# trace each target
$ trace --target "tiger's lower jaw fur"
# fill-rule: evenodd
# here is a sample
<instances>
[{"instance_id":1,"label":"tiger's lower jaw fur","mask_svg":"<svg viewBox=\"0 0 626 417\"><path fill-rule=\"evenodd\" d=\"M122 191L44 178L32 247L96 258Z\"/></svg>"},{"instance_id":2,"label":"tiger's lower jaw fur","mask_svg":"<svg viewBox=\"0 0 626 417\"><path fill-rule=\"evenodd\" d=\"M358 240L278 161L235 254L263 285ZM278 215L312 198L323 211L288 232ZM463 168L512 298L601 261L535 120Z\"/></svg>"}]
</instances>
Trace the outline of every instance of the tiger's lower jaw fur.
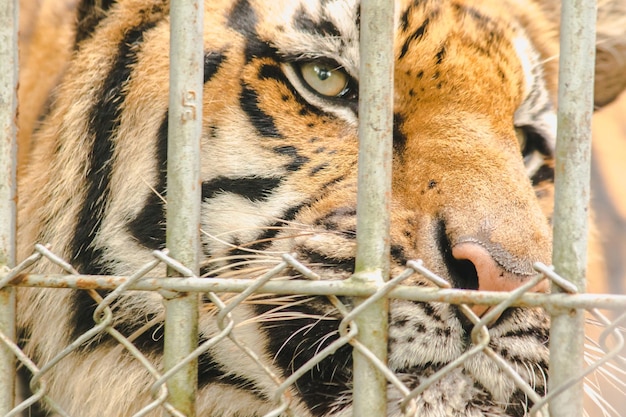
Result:
<instances>
[{"instance_id":1,"label":"tiger's lower jaw fur","mask_svg":"<svg viewBox=\"0 0 626 417\"><path fill-rule=\"evenodd\" d=\"M141 364L111 337L104 336L95 338L61 361L45 379L49 387L48 395L72 416L93 417L111 416L130 417L153 401L150 391L155 380ZM323 297L277 298L261 297L235 308L232 314L236 325L232 333L235 338L253 351L267 367L285 379L339 337L337 313ZM413 390L448 364L473 348L468 326L460 318L456 308L445 304L392 301L390 308L389 352L388 365L408 390ZM413 416L442 417L525 416L532 404L495 363L481 351L431 384L415 398ZM198 357L198 393L196 397L197 416L261 417L278 407L275 397L277 385L253 360L228 339L224 339ZM544 395L547 372L547 323L540 312L511 308L490 330L489 348L506 360L539 395ZM352 353L350 345L345 345L300 378L288 391L293 415L305 417L352 417ZM118 319L113 326L125 333L158 369L161 362L162 322L158 320L139 331L128 328ZM200 315L200 344L219 333L213 305L205 304ZM405 398L395 386L388 384L388 417L406 417L400 404ZM145 311L154 311L160 300L152 294L139 292L133 295L133 303L150 307ZM64 341L49 341L48 351L57 351L63 347ZM27 353L43 363L51 359L39 357L27 342ZM158 407L148 416L159 416L163 411ZM124 308L122 299L114 309ZM141 316L146 314L135 310Z\"/></svg>"},{"instance_id":2,"label":"tiger's lower jaw fur","mask_svg":"<svg viewBox=\"0 0 626 417\"><path fill-rule=\"evenodd\" d=\"M408 409L402 409L402 403L405 398L394 386L388 385L388 400L387 417L449 417L525 417L532 405L521 391L515 391L509 400L501 403L494 401L493 396L471 378L464 369L455 369L428 387L416 397L414 403L407 402ZM103 370L93 363L80 363L74 371L60 377L72 378L91 375L95 372L106 371L109 384L106 388L124 390L125 396L106 396L107 407L102 407L102 399L94 395L102 389L87 382L83 389L93 389L92 393L80 406L66 404L62 401L56 401L69 415L87 417L103 416L130 417L155 399L145 392L137 396L134 391L138 385L148 387L155 381L149 377L139 377L143 370L124 358L119 358L119 364ZM214 417L261 417L277 409L280 405L264 395L251 391L243 380L240 387L233 386L234 377L224 378L224 383L217 383L199 388L196 399L196 415ZM350 390L338 393L330 402L311 407L304 404L298 395L292 396L289 411L283 416L314 417L354 417ZM418 378L415 374L398 374L400 381L413 390L428 376L434 374L433 370ZM77 392L67 391L68 385L62 381L57 385L51 383L50 390L51 399L57 391L64 391L64 396L81 394ZM163 410L157 406L155 411L145 414L150 417L162 416ZM135 377L129 380L125 377L131 371ZM56 414L40 414L48 416L56 416Z\"/></svg>"}]
</instances>

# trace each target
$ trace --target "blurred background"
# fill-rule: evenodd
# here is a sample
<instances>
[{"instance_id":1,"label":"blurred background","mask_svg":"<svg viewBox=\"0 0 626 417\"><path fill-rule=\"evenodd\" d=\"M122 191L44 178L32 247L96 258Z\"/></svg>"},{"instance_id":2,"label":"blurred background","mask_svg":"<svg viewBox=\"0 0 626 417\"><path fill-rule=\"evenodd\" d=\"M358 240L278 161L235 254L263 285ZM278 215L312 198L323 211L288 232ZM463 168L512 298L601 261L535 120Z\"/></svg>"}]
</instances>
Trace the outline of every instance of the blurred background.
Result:
<instances>
[{"instance_id":1,"label":"blurred background","mask_svg":"<svg viewBox=\"0 0 626 417\"><path fill-rule=\"evenodd\" d=\"M610 105L596 112L593 121L593 133L591 203L595 213L598 237L605 256L604 265L607 281L602 283L589 280L588 285L588 292L604 292L626 294L626 94L622 94L617 100Z\"/></svg>"},{"instance_id":2,"label":"blurred background","mask_svg":"<svg viewBox=\"0 0 626 417\"><path fill-rule=\"evenodd\" d=\"M596 232L604 257L597 265L604 270L597 275L590 268L587 292L603 293L626 294L626 94L622 94L617 100L610 105L596 112L593 119L593 137L591 185L591 204L595 214ZM589 417L613 415L626 417L626 371L620 363L616 362L605 366L605 373L597 372L586 380L588 384L594 384L604 400L600 400L601 406L591 405L588 396L586 400L586 412ZM588 336L597 338L601 331L597 328L587 332ZM611 318L616 318L621 312L604 312ZM587 354L592 353L590 346L596 344L587 339ZM626 326L622 323L621 332L626 337ZM622 357L626 359L626 347L622 351ZM594 276L604 276L607 279L594 279ZM609 344L614 346L613 340L608 340ZM590 256L594 257L593 248Z\"/></svg>"}]
</instances>

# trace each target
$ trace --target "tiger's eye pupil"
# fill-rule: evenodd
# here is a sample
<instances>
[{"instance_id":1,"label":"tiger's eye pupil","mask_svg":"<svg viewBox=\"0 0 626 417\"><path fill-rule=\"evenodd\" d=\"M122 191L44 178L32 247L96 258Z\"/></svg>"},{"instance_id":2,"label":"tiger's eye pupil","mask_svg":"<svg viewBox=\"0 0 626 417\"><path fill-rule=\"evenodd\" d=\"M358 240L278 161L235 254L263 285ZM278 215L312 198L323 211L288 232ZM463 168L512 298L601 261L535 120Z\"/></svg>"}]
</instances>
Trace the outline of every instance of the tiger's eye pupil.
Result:
<instances>
[{"instance_id":1,"label":"tiger's eye pupil","mask_svg":"<svg viewBox=\"0 0 626 417\"><path fill-rule=\"evenodd\" d=\"M320 66L315 66L314 69L318 76L320 80L324 81L331 77L332 73L331 71L326 68L318 67Z\"/></svg>"}]
</instances>

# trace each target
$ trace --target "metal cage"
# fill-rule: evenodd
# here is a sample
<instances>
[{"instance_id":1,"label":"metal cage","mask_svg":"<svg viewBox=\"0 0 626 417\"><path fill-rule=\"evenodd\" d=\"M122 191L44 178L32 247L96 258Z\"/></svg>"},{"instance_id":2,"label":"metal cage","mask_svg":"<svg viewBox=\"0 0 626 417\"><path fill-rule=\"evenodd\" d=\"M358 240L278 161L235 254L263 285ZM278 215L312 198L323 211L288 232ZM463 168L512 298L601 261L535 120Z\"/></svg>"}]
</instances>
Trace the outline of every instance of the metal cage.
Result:
<instances>
[{"instance_id":1,"label":"metal cage","mask_svg":"<svg viewBox=\"0 0 626 417\"><path fill-rule=\"evenodd\" d=\"M131 277L81 276L44 246L37 245L31 257L15 265L16 167L15 122L17 103L17 32L18 0L8 0L0 5L0 230L0 416L14 416L32 402L45 396L45 372L96 332L108 332L148 368L154 377L153 400L137 416L159 407L174 416L194 416L196 360L201 353L224 338L231 338L245 353L252 354L228 332L234 324L228 312L253 292L284 294L321 294L329 296L345 316L340 327L341 337L287 379L276 378L276 409L266 416L279 416L290 407L286 389L301 375L344 344L351 344L354 352L354 415L376 417L386 415L386 385L391 382L404 394L403 406L409 416L413 397L470 356L482 352L513 378L518 387L536 404L530 414L557 417L582 416L583 377L611 359L624 366L618 354L624 343L618 327L626 320L626 296L585 294L587 215L589 188L590 122L593 99L595 0L576 0L563 3L559 102L556 195L554 222L554 269L536 264L538 276L512 293L488 293L451 289L447 283L423 267L419 261L410 261L404 273L389 279L388 253L389 201L391 179L393 56L387 45L392 44L393 0L362 0L360 115L360 126L357 271L349 280L338 282L322 281L286 253L281 264L264 276L242 280L198 279L199 227L199 169L202 102L202 16L194 13L202 8L202 0L172 0L171 62L186 62L185 66L172 64L169 116L170 139L168 153L168 173L169 193L167 244L169 251L154 252L155 260ZM489 338L486 327L491 315L477 321L473 337L474 348L411 391L385 365L386 346L387 306L386 299L395 297L420 301L438 301L460 304L477 302L495 305L494 315L512 305L541 306L552 315L550 379L549 394L541 398L488 346ZM19 285L113 290L100 304L101 322L40 369L15 344L15 291L12 279L43 256L63 267L67 275L27 275L20 278ZM110 327L110 303L120 292L136 289L183 295L166 297L165 373L155 369L129 341ZM606 326L602 339L613 338L614 343L597 362L583 369L584 310L589 310ZM198 346L197 326L198 292L206 292L220 311L221 333ZM20 404L13 404L16 362L28 368L39 382L37 392ZM298 268L309 280L283 282L271 281L272 273L287 267ZM403 280L413 274L421 274L435 282L439 290L401 286ZM553 284L552 294L533 294L526 291L546 276ZM337 300L337 295L350 295L360 300L351 312ZM150 270L162 262L168 266L168 277L150 277ZM224 291L241 293L228 307L215 294ZM622 314L611 322L595 310L610 309Z\"/></svg>"}]
</instances>

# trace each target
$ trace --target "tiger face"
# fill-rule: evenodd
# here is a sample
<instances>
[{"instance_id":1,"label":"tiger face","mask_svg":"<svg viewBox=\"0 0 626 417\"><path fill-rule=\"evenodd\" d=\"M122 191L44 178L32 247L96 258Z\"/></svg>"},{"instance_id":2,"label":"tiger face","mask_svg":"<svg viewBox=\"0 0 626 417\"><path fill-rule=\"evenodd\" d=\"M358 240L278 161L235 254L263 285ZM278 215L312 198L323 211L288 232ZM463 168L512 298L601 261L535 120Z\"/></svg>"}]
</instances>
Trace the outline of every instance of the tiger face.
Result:
<instances>
[{"instance_id":1,"label":"tiger face","mask_svg":"<svg viewBox=\"0 0 626 417\"><path fill-rule=\"evenodd\" d=\"M551 263L551 233L547 219L551 210L555 131L556 23L536 2L451 0L431 1L395 1L395 70L391 244L392 274L401 271L408 260L423 259L426 266L456 288L505 291L519 287L533 274L533 262ZM201 229L203 277L251 278L260 275L280 262L280 254L291 253L323 279L342 280L353 274L355 253L360 3L356 0L217 0L205 2ZM83 274L130 274L152 259L151 250L164 248L167 187L169 4L158 0L119 0L95 6L89 1L71 4L78 23L67 27L67 60L57 67L62 75L35 130L32 157L20 181L19 235L21 256L27 256L35 242L45 242ZM150 401L151 375L108 337L100 334L48 371L49 396L71 415L86 416L130 416ZM235 331L278 376L286 377L338 337L339 312L323 297L257 297L234 309ZM392 300L389 321L389 366L410 389L471 348L471 324L457 307L444 304ZM417 400L417 416L523 416L532 405L501 370L481 353L426 390ZM254 417L272 411L275 383L229 341L216 344L199 358L198 415ZM27 352L41 365L92 326L96 302L85 292L25 288L20 291L19 323ZM548 319L542 310L510 308L490 327L491 347L542 395L546 391ZM300 378L292 388L293 410L299 416L349 416L352 409L351 347L345 347ZM161 362L163 305L158 294L132 292L115 301L114 325L160 367ZM200 340L207 340L218 331L209 299L201 307ZM390 385L388 417L400 416L399 393ZM419 286L434 285L416 274L404 284ZM302 278L297 271L287 271L281 279ZM55 272L55 267L41 264L34 271Z\"/></svg>"}]
</instances>

